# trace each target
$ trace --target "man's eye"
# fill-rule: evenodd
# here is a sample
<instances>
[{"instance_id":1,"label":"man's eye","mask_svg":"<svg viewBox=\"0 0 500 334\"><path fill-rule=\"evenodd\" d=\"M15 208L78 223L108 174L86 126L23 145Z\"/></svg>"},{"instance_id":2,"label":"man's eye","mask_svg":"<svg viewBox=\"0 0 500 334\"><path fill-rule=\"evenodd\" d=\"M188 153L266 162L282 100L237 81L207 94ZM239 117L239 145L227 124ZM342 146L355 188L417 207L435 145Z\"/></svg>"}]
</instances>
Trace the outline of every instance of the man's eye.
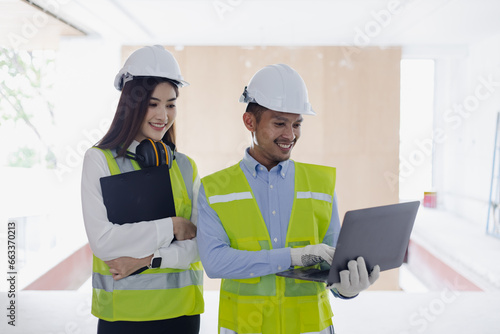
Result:
<instances>
[{"instance_id":1,"label":"man's eye","mask_svg":"<svg viewBox=\"0 0 500 334\"><path fill-rule=\"evenodd\" d=\"M276 126L283 126L286 124L282 122L280 123L275 123Z\"/></svg>"},{"instance_id":2,"label":"man's eye","mask_svg":"<svg viewBox=\"0 0 500 334\"><path fill-rule=\"evenodd\" d=\"M301 127L301 123L298 123L293 125L295 126L293 127L297 128Z\"/></svg>"}]
</instances>

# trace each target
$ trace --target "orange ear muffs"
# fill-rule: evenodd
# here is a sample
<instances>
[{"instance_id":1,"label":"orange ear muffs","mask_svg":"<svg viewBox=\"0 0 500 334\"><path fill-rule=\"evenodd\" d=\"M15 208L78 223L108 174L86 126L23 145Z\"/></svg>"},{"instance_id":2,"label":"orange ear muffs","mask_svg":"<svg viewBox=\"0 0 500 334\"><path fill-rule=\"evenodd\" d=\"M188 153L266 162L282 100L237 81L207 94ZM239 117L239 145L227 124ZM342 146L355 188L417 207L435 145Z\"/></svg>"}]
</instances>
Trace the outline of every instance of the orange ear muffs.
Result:
<instances>
[{"instance_id":1,"label":"orange ear muffs","mask_svg":"<svg viewBox=\"0 0 500 334\"><path fill-rule=\"evenodd\" d=\"M163 165L168 165L169 170L171 168L174 157L172 149L167 145L161 141L156 142L148 138L145 139L137 146L135 155L131 153L127 155L128 157L138 161L139 165L143 168L153 167Z\"/></svg>"}]
</instances>

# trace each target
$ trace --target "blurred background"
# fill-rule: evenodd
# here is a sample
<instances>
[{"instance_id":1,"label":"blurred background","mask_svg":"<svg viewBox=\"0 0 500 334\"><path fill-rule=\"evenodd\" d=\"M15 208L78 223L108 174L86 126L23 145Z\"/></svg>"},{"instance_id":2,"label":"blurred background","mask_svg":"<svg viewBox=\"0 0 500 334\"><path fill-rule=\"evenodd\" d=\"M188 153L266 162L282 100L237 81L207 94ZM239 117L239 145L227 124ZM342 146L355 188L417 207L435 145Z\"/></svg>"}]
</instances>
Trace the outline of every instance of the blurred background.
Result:
<instances>
[{"instance_id":1,"label":"blurred background","mask_svg":"<svg viewBox=\"0 0 500 334\"><path fill-rule=\"evenodd\" d=\"M299 72L308 86L310 101L318 116L305 117L301 138L291 156L294 160L337 167L337 193L341 219L347 210L414 200L422 201L404 265L398 270L387 271L370 291L350 302L333 300L337 332L366 333L361 322L350 322L356 312L363 312L373 333L439 333L455 324L455 333L498 333L500 329L500 226L497 206L500 200L498 116L500 101L500 2L492 0L266 0L52 0L44 1L0 0L0 250L0 269L9 277L7 245L10 223L16 226L16 284L19 326L15 328L2 321L0 327L18 333L95 332L95 319L90 314L91 256L81 214L80 193L81 167L84 153L106 133L114 114L120 93L113 87L114 77L130 53L145 45L159 44L171 51L179 62L185 80L192 84L181 90L178 102L177 131L178 149L196 160L201 177L238 162L251 139L241 120L246 106L237 101L254 72L268 64L287 63ZM203 333L215 332L217 308L219 280L205 278L207 313L202 319ZM9 280L1 279L2 305L8 305ZM482 310L475 322L470 319L468 312Z\"/></svg>"}]
</instances>

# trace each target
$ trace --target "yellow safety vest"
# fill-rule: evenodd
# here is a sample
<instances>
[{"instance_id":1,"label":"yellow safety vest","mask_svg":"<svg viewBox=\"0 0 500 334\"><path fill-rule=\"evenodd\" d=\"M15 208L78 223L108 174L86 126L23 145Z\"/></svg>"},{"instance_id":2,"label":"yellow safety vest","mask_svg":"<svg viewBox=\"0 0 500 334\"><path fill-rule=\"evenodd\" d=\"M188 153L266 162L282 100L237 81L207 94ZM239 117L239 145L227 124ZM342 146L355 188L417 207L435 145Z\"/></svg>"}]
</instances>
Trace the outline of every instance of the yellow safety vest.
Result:
<instances>
[{"instance_id":1,"label":"yellow safety vest","mask_svg":"<svg viewBox=\"0 0 500 334\"><path fill-rule=\"evenodd\" d=\"M332 314L328 293L325 289L325 284L280 277L273 274L265 276L242 279L223 279L221 284L219 314L219 328L224 327L240 334L249 333L275 334L280 333L293 334L297 333L318 332L332 325ZM256 251L273 249L268 231L251 188L239 164L238 164L206 177L202 180L209 205L213 208L218 215L229 238L231 247L239 250ZM286 238L286 247L301 247L322 242L329 226L332 213L333 196L335 185L335 168L299 163L295 162L295 195Z\"/></svg>"},{"instance_id":2,"label":"yellow safety vest","mask_svg":"<svg viewBox=\"0 0 500 334\"><path fill-rule=\"evenodd\" d=\"M118 281L114 281L107 265L94 255L93 260L93 275L92 279L93 293L91 313L98 318L108 321L147 321L168 319L186 315L194 315L203 313L204 309L203 292L203 269L200 261L190 265L189 270L171 269L148 269L139 274L127 277ZM192 183L197 174L196 166L192 160L183 154L177 154L170 171L176 214L187 219L191 219L191 200L189 194L186 183ZM128 169L137 170L141 168L135 160L115 158L112 150L101 150L105 154L111 174L115 175L127 171L123 164L133 164ZM178 164L182 164L193 172L189 179L184 179L182 171Z\"/></svg>"}]
</instances>

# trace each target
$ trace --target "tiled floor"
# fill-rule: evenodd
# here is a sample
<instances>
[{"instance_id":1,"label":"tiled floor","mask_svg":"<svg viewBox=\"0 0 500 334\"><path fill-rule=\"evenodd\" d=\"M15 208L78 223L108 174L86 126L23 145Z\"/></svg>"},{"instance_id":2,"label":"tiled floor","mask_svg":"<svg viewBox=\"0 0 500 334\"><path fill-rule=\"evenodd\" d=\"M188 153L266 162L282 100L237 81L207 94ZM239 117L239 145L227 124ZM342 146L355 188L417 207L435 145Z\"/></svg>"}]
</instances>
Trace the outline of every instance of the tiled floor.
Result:
<instances>
[{"instance_id":1,"label":"tiled floor","mask_svg":"<svg viewBox=\"0 0 500 334\"><path fill-rule=\"evenodd\" d=\"M497 313L500 308L500 293L441 291L443 292L416 293L379 291L366 291L353 300L331 300L334 313L334 322L337 334L414 334L418 333L433 334L496 334L500 333L500 318ZM25 291L17 296L16 327L7 325L8 319L3 315L0 324L0 333L44 334L77 333L83 334L95 333L97 320L90 313L90 294L76 291ZM206 310L202 317L202 325L201 334L210 334L217 333L217 321L218 295L216 291L205 291ZM7 298L6 293L0 293L0 299L5 306Z\"/></svg>"},{"instance_id":2,"label":"tiled floor","mask_svg":"<svg viewBox=\"0 0 500 334\"><path fill-rule=\"evenodd\" d=\"M439 291L429 291L403 267L401 271L406 292L400 291L366 291L353 300L342 300L331 298L332 307L334 312L334 323L337 334L415 334L419 333L432 334L470 334L500 334L500 240L485 235L481 226L467 222L441 211L425 209L420 211L412 237L427 248L432 254L448 264L483 288L484 292L451 291L447 289ZM91 285L89 281L77 291L22 291L17 295L16 306L16 327L8 325L9 319L3 315L0 319L0 333L47 334L58 333L95 333L97 319L90 314ZM205 312L202 316L201 334L217 333L218 292L220 280L212 280L205 277ZM8 293L0 292L0 304L7 314Z\"/></svg>"}]
</instances>

